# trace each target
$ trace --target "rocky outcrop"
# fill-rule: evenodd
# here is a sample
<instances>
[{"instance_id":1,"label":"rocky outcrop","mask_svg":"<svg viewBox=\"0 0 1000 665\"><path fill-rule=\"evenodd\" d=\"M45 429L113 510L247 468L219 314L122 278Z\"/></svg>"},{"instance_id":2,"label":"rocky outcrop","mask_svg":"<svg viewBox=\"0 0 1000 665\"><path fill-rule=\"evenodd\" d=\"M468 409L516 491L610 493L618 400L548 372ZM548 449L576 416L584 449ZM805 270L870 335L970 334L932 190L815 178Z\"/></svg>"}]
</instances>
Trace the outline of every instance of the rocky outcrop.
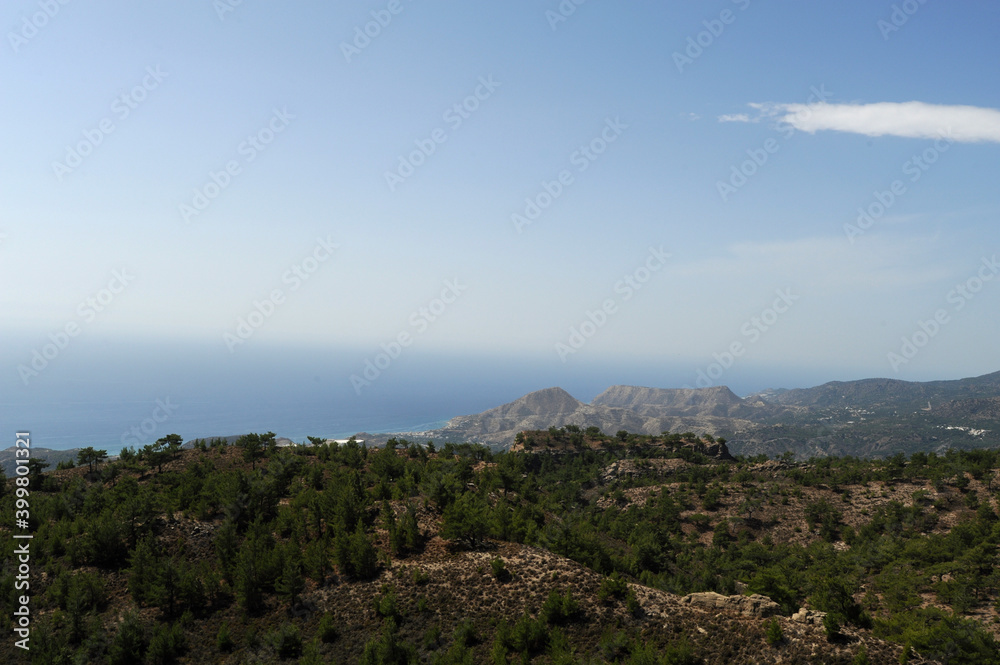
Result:
<instances>
[{"instance_id":1,"label":"rocky outcrop","mask_svg":"<svg viewBox=\"0 0 1000 665\"><path fill-rule=\"evenodd\" d=\"M780 614L780 606L768 597L759 594L726 596L713 592L700 592L687 595L681 599L681 603L687 603L695 607L732 611L756 618L764 618Z\"/></svg>"},{"instance_id":2,"label":"rocky outcrop","mask_svg":"<svg viewBox=\"0 0 1000 665\"><path fill-rule=\"evenodd\" d=\"M804 607L790 617L792 621L809 625L822 625L824 617L828 613L810 610Z\"/></svg>"}]
</instances>

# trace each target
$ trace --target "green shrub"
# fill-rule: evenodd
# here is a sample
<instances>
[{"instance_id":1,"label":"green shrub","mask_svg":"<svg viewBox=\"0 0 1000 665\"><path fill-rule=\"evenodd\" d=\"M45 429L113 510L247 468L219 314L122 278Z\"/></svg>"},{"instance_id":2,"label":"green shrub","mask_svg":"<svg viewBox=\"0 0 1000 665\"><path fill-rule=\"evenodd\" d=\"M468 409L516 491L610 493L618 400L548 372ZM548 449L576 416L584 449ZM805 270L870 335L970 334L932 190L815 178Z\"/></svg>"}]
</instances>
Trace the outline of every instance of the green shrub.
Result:
<instances>
[{"instance_id":1,"label":"green shrub","mask_svg":"<svg viewBox=\"0 0 1000 665\"><path fill-rule=\"evenodd\" d=\"M637 617L642 613L641 606L635 594L634 590L630 588L626 598L626 607L630 614Z\"/></svg>"},{"instance_id":2,"label":"green shrub","mask_svg":"<svg viewBox=\"0 0 1000 665\"><path fill-rule=\"evenodd\" d=\"M400 617L395 590L390 589L381 596L375 598L375 612L378 617L392 619L398 623Z\"/></svg>"},{"instance_id":3,"label":"green shrub","mask_svg":"<svg viewBox=\"0 0 1000 665\"><path fill-rule=\"evenodd\" d=\"M626 633L619 631L613 632L606 632L602 637L598 645L599 653L604 660L611 662L616 662L625 656L629 650L629 640Z\"/></svg>"},{"instance_id":4,"label":"green shrub","mask_svg":"<svg viewBox=\"0 0 1000 665\"><path fill-rule=\"evenodd\" d=\"M322 616L318 626L316 635L323 643L330 643L335 641L339 637L339 632L337 628L332 614L328 612Z\"/></svg>"},{"instance_id":5,"label":"green shrub","mask_svg":"<svg viewBox=\"0 0 1000 665\"><path fill-rule=\"evenodd\" d=\"M628 585L618 572L614 572L603 580L597 596L601 602L608 602L612 599L624 599L628 592Z\"/></svg>"},{"instance_id":6,"label":"green shrub","mask_svg":"<svg viewBox=\"0 0 1000 665\"><path fill-rule=\"evenodd\" d=\"M382 634L366 643L361 663L365 665L407 665L417 660L415 648L398 639L395 621L389 618L383 625Z\"/></svg>"},{"instance_id":7,"label":"green shrub","mask_svg":"<svg viewBox=\"0 0 1000 665\"><path fill-rule=\"evenodd\" d=\"M540 619L546 623L554 625L559 625L577 619L580 613L580 608L578 603L572 596L571 591L567 590L565 595L560 595L558 591L552 590L544 604L539 615Z\"/></svg>"},{"instance_id":8,"label":"green shrub","mask_svg":"<svg viewBox=\"0 0 1000 665\"><path fill-rule=\"evenodd\" d=\"M473 646L479 643L479 636L474 624L471 619L465 619L457 625L454 635L454 641L464 647L468 647Z\"/></svg>"},{"instance_id":9,"label":"green shrub","mask_svg":"<svg viewBox=\"0 0 1000 665\"><path fill-rule=\"evenodd\" d=\"M148 644L148 640L145 629L140 620L138 613L134 611L128 611L119 625L110 645L108 655L108 662L112 665L131 665L142 662Z\"/></svg>"},{"instance_id":10,"label":"green shrub","mask_svg":"<svg viewBox=\"0 0 1000 665\"><path fill-rule=\"evenodd\" d=\"M179 622L171 625L160 624L155 627L147 651L147 661L153 665L164 665L171 662L183 651L185 642L183 627Z\"/></svg>"},{"instance_id":11,"label":"green shrub","mask_svg":"<svg viewBox=\"0 0 1000 665\"><path fill-rule=\"evenodd\" d=\"M216 646L219 651L224 653L232 651L234 644L231 637L228 623L223 622L216 636Z\"/></svg>"},{"instance_id":12,"label":"green shrub","mask_svg":"<svg viewBox=\"0 0 1000 665\"><path fill-rule=\"evenodd\" d=\"M426 630L423 637L423 645L425 649L436 649L440 643L442 632L440 625L436 624Z\"/></svg>"},{"instance_id":13,"label":"green shrub","mask_svg":"<svg viewBox=\"0 0 1000 665\"><path fill-rule=\"evenodd\" d=\"M281 658L290 658L300 656L302 651L302 641L299 629L295 624L288 623L284 623L281 627L269 633L267 639L268 643L272 646Z\"/></svg>"},{"instance_id":14,"label":"green shrub","mask_svg":"<svg viewBox=\"0 0 1000 665\"><path fill-rule=\"evenodd\" d=\"M783 633L780 624L776 618L772 618L767 624L765 636L768 644L774 646L782 642L784 639Z\"/></svg>"},{"instance_id":15,"label":"green shrub","mask_svg":"<svg viewBox=\"0 0 1000 665\"><path fill-rule=\"evenodd\" d=\"M510 574L506 567L504 560L500 557L496 557L491 562L491 568L494 578L501 582L502 582L509 578Z\"/></svg>"}]
</instances>

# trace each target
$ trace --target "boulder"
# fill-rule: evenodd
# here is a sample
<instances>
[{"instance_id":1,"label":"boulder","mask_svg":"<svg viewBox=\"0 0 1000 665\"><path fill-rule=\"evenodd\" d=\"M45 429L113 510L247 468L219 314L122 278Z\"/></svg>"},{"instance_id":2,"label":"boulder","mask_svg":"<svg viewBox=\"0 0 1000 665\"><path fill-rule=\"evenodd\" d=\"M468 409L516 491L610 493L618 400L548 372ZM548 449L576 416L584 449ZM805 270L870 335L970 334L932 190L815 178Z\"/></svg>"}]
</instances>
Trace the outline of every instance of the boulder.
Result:
<instances>
[{"instance_id":1,"label":"boulder","mask_svg":"<svg viewBox=\"0 0 1000 665\"><path fill-rule=\"evenodd\" d=\"M700 592L687 595L680 600L694 606L735 611L751 617L762 618L773 616L779 614L780 606L768 597L759 594L726 596L713 592Z\"/></svg>"},{"instance_id":2,"label":"boulder","mask_svg":"<svg viewBox=\"0 0 1000 665\"><path fill-rule=\"evenodd\" d=\"M823 612L809 610L803 607L799 609L799 611L792 615L791 619L796 622L811 625L822 625L824 619L827 613Z\"/></svg>"}]
</instances>

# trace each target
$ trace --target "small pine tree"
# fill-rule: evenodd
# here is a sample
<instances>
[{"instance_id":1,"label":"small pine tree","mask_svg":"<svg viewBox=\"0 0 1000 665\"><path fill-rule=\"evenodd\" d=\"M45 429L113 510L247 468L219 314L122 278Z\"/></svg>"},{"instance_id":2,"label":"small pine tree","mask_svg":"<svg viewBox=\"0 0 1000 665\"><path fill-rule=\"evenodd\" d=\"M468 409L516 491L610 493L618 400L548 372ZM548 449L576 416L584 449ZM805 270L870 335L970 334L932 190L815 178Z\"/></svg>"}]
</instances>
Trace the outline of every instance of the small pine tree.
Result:
<instances>
[{"instance_id":1,"label":"small pine tree","mask_svg":"<svg viewBox=\"0 0 1000 665\"><path fill-rule=\"evenodd\" d=\"M328 612L323 615L320 621L317 630L317 636L323 643L330 643L335 641L338 637L339 633L334 620L333 615Z\"/></svg>"},{"instance_id":2,"label":"small pine tree","mask_svg":"<svg viewBox=\"0 0 1000 665\"><path fill-rule=\"evenodd\" d=\"M216 646L219 651L225 653L232 651L234 644L231 637L228 623L223 622L216 636Z\"/></svg>"},{"instance_id":3,"label":"small pine tree","mask_svg":"<svg viewBox=\"0 0 1000 665\"><path fill-rule=\"evenodd\" d=\"M774 646L782 642L784 639L783 633L780 624L776 618L772 618L770 622L768 622L766 630L766 640L769 645Z\"/></svg>"},{"instance_id":4,"label":"small pine tree","mask_svg":"<svg viewBox=\"0 0 1000 665\"><path fill-rule=\"evenodd\" d=\"M626 607L630 614L634 616L639 616L641 612L641 606L637 598L633 589L629 588L626 598Z\"/></svg>"}]
</instances>

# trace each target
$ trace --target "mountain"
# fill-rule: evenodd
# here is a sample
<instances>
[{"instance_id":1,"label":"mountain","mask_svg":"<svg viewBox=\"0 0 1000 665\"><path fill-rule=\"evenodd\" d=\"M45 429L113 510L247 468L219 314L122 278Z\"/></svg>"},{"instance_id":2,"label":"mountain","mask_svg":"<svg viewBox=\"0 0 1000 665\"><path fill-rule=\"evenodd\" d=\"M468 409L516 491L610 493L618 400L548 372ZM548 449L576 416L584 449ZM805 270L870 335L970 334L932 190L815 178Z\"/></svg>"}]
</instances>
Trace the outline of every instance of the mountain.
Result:
<instances>
[{"instance_id":1,"label":"mountain","mask_svg":"<svg viewBox=\"0 0 1000 665\"><path fill-rule=\"evenodd\" d=\"M53 469L61 462L66 461L75 461L80 449L59 450L44 448L34 448L30 448L31 458L43 460L48 463L50 468ZM16 459L16 447L11 447L0 451L0 467L2 467L4 474L9 478L15 475L17 466Z\"/></svg>"},{"instance_id":2,"label":"mountain","mask_svg":"<svg viewBox=\"0 0 1000 665\"><path fill-rule=\"evenodd\" d=\"M591 404L630 409L640 414L650 416L679 416L683 415L702 416L708 415L719 416L730 416L733 410L739 410L743 405L743 400L736 395L727 387L723 386L700 389L665 389L617 385L609 388L595 398Z\"/></svg>"},{"instance_id":3,"label":"mountain","mask_svg":"<svg viewBox=\"0 0 1000 665\"><path fill-rule=\"evenodd\" d=\"M830 382L813 388L784 390L767 398L774 403L779 404L825 408L848 405L868 408L922 404L929 400L933 402L972 397L991 397L1000 395L1000 371L978 377L956 380L921 382L913 382L882 378L867 379L845 382Z\"/></svg>"},{"instance_id":4,"label":"mountain","mask_svg":"<svg viewBox=\"0 0 1000 665\"><path fill-rule=\"evenodd\" d=\"M779 456L790 450L799 460L815 456L844 455L879 458L901 452L932 451L1000 445L1000 372L977 377L950 381L912 382L881 378L831 382L811 388L767 390L741 398L724 386L695 389L673 389L619 385L611 386L586 405L558 386L538 391L481 413L453 418L445 427L427 432L365 436L376 445L396 435L419 441L478 442L497 448L509 448L520 431L575 425L582 428L595 427L608 434L621 430L642 434L688 431L725 437L733 454Z\"/></svg>"}]
</instances>

